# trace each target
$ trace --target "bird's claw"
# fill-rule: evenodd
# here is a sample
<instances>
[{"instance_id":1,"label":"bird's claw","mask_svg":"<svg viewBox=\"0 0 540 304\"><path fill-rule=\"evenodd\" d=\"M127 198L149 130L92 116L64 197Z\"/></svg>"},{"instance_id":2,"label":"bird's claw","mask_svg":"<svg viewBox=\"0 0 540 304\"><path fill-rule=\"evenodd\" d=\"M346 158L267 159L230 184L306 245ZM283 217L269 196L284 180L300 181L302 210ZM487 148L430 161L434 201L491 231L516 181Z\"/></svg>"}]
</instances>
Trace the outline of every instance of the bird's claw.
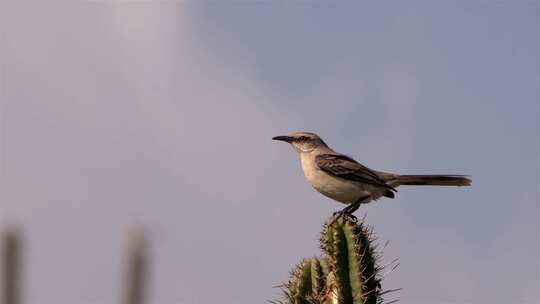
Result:
<instances>
[{"instance_id":1,"label":"bird's claw","mask_svg":"<svg viewBox=\"0 0 540 304\"><path fill-rule=\"evenodd\" d=\"M339 216L341 216L345 213L341 210L339 211L333 212L332 216L334 217Z\"/></svg>"},{"instance_id":2,"label":"bird's claw","mask_svg":"<svg viewBox=\"0 0 540 304\"><path fill-rule=\"evenodd\" d=\"M348 212L348 210L339 210L341 211L337 211L332 214L333 219L331 223L332 223L336 220L341 217L344 218L348 218L356 221L357 220L356 216L351 213Z\"/></svg>"}]
</instances>

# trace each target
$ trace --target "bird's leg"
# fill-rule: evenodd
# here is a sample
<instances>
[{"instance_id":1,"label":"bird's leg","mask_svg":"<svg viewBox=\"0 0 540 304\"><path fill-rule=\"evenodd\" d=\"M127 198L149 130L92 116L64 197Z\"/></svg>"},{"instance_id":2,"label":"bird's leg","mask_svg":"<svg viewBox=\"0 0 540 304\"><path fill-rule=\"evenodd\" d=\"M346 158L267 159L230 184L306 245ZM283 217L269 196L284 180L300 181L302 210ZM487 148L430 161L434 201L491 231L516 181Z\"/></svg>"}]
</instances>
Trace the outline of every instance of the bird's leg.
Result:
<instances>
[{"instance_id":1,"label":"bird's leg","mask_svg":"<svg viewBox=\"0 0 540 304\"><path fill-rule=\"evenodd\" d=\"M350 204L341 210L334 213L333 215L336 216L341 216L346 215L355 218L355 217L353 214L360 206L363 200L364 201L367 197L361 197L361 198L354 202Z\"/></svg>"},{"instance_id":2,"label":"bird's leg","mask_svg":"<svg viewBox=\"0 0 540 304\"><path fill-rule=\"evenodd\" d=\"M346 211L345 210L346 214L353 216L351 215L360 207L361 201L362 200L359 200L355 202L346 207L347 210Z\"/></svg>"},{"instance_id":3,"label":"bird's leg","mask_svg":"<svg viewBox=\"0 0 540 304\"><path fill-rule=\"evenodd\" d=\"M330 223L332 223L337 219L340 217L350 217L356 219L356 218L352 213L358 209L360 204L359 202L355 202L351 204L350 204L341 210L333 213L334 220Z\"/></svg>"}]
</instances>

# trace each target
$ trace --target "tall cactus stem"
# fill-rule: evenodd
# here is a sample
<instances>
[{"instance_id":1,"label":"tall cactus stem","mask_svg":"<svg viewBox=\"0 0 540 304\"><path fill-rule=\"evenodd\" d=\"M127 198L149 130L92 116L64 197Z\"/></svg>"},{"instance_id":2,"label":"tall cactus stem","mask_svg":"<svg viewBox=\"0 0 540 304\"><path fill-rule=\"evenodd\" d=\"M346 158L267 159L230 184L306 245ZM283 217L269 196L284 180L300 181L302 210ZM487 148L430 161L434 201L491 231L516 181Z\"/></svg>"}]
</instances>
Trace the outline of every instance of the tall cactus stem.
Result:
<instances>
[{"instance_id":1,"label":"tall cactus stem","mask_svg":"<svg viewBox=\"0 0 540 304\"><path fill-rule=\"evenodd\" d=\"M336 218L332 218L326 223L322 234L321 243L322 248L328 256L330 268L335 274L338 291L338 303L365 304L377 304L380 284L377 275L376 258L374 255L374 249L372 245L373 234L372 230L357 222L355 218L343 214Z\"/></svg>"}]
</instances>

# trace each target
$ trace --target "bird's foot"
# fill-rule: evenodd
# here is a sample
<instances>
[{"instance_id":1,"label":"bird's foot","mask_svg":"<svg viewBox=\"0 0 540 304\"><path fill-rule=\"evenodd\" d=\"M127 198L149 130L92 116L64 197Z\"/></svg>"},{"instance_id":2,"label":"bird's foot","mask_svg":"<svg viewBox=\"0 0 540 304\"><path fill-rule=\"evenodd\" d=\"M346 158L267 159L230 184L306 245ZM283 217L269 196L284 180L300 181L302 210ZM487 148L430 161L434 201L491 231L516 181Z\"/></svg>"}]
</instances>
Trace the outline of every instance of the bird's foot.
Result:
<instances>
[{"instance_id":1,"label":"bird's foot","mask_svg":"<svg viewBox=\"0 0 540 304\"><path fill-rule=\"evenodd\" d=\"M342 210L334 212L333 211L332 217L337 218L345 216L347 214Z\"/></svg>"},{"instance_id":2,"label":"bird's foot","mask_svg":"<svg viewBox=\"0 0 540 304\"><path fill-rule=\"evenodd\" d=\"M348 212L345 210L341 210L339 211L333 212L332 216L335 217L340 217L344 216L353 217L353 218L355 217L352 213Z\"/></svg>"},{"instance_id":3,"label":"bird's foot","mask_svg":"<svg viewBox=\"0 0 540 304\"><path fill-rule=\"evenodd\" d=\"M338 211L333 213L331 221L328 223L331 225L335 222L340 218L346 219L354 221L357 221L357 217L352 214L345 212L342 210Z\"/></svg>"},{"instance_id":4,"label":"bird's foot","mask_svg":"<svg viewBox=\"0 0 540 304\"><path fill-rule=\"evenodd\" d=\"M334 222L337 218L342 217L346 217L350 218L354 220L357 220L356 216L352 214L360 207L361 201L362 200L357 201L357 202L350 204L341 210L333 213Z\"/></svg>"}]
</instances>

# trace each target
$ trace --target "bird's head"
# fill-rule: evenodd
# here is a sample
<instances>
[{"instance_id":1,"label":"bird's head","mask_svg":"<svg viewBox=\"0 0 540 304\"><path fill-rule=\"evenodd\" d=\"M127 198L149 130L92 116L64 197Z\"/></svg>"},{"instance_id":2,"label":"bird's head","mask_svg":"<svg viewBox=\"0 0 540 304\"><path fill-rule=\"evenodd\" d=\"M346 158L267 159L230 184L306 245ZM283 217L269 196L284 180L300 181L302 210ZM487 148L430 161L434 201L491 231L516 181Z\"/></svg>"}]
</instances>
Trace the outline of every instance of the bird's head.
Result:
<instances>
[{"instance_id":1,"label":"bird's head","mask_svg":"<svg viewBox=\"0 0 540 304\"><path fill-rule=\"evenodd\" d=\"M276 140L287 142L299 153L305 153L310 152L320 147L327 147L323 140L316 134L307 132L294 132L290 134L285 136L276 136L271 139Z\"/></svg>"}]
</instances>

